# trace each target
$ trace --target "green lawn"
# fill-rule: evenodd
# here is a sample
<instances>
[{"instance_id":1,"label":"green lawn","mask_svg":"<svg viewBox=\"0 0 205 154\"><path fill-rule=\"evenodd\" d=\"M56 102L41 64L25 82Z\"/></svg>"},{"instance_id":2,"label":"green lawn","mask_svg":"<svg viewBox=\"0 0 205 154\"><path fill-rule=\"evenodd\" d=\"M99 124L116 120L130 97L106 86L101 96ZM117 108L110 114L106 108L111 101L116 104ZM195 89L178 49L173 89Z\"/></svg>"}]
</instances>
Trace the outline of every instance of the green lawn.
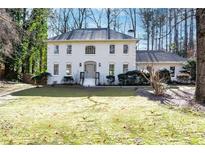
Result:
<instances>
[{"instance_id":1,"label":"green lawn","mask_svg":"<svg viewBox=\"0 0 205 154\"><path fill-rule=\"evenodd\" d=\"M43 88L34 88L14 93L12 99L0 104L0 144L205 144L205 115L201 113L175 107L160 104L160 101L153 101L146 97L140 96L133 89L121 88L79 88L57 87L45 87Z\"/></svg>"}]
</instances>

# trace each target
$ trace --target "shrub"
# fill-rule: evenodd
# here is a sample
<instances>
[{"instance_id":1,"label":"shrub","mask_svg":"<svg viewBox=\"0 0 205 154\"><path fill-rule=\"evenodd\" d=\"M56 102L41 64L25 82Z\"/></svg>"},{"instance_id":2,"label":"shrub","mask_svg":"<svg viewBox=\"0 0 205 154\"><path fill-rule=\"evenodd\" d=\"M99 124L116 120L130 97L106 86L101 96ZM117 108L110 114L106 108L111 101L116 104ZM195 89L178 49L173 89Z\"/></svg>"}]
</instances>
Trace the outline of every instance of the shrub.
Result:
<instances>
[{"instance_id":1,"label":"shrub","mask_svg":"<svg viewBox=\"0 0 205 154\"><path fill-rule=\"evenodd\" d=\"M71 76L65 76L64 75L63 80L65 83L70 83L74 81L73 77Z\"/></svg>"},{"instance_id":2,"label":"shrub","mask_svg":"<svg viewBox=\"0 0 205 154\"><path fill-rule=\"evenodd\" d=\"M109 84L110 85L114 83L115 81L115 76L111 75L108 75L107 77L106 75L107 81Z\"/></svg>"},{"instance_id":3,"label":"shrub","mask_svg":"<svg viewBox=\"0 0 205 154\"><path fill-rule=\"evenodd\" d=\"M45 82L46 82L48 77L52 75L51 74L47 72L44 72L40 73L32 77L31 79L34 80L35 84L35 86L36 84L38 88L40 83L41 84Z\"/></svg>"},{"instance_id":4,"label":"shrub","mask_svg":"<svg viewBox=\"0 0 205 154\"><path fill-rule=\"evenodd\" d=\"M159 77L161 81L165 83L169 83L171 80L171 78L170 71L166 69L163 69L159 70Z\"/></svg>"},{"instance_id":5,"label":"shrub","mask_svg":"<svg viewBox=\"0 0 205 154\"><path fill-rule=\"evenodd\" d=\"M147 80L143 75L141 71L137 70L132 70L134 71L128 71L127 73L121 74L118 75L119 84L122 85L147 85L149 84L149 80L148 82ZM149 73L144 73L144 74L148 79L150 75L149 74Z\"/></svg>"},{"instance_id":6,"label":"shrub","mask_svg":"<svg viewBox=\"0 0 205 154\"><path fill-rule=\"evenodd\" d=\"M191 59L187 61L183 67L184 70L180 72L185 73L186 73L190 74L191 78L192 81L196 81L196 60L192 59Z\"/></svg>"},{"instance_id":7,"label":"shrub","mask_svg":"<svg viewBox=\"0 0 205 154\"><path fill-rule=\"evenodd\" d=\"M21 79L20 75L16 72L12 71L10 71L5 74L5 79L9 81L20 81Z\"/></svg>"},{"instance_id":8,"label":"shrub","mask_svg":"<svg viewBox=\"0 0 205 154\"><path fill-rule=\"evenodd\" d=\"M177 76L177 82L180 83L185 83L185 84L190 82L190 75L186 73L182 73L178 75Z\"/></svg>"},{"instance_id":9,"label":"shrub","mask_svg":"<svg viewBox=\"0 0 205 154\"><path fill-rule=\"evenodd\" d=\"M118 76L118 80L120 85L125 85L128 77L126 74L119 74Z\"/></svg>"}]
</instances>

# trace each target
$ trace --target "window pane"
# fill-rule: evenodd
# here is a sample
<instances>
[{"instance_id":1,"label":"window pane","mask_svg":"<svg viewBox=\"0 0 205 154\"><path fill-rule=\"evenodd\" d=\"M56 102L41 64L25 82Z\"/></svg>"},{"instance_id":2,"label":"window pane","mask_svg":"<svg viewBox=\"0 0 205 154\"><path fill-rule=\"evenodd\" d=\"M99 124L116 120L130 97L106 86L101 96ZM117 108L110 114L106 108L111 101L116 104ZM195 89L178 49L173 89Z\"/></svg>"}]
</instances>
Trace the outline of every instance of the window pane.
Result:
<instances>
[{"instance_id":1,"label":"window pane","mask_svg":"<svg viewBox=\"0 0 205 154\"><path fill-rule=\"evenodd\" d=\"M66 75L71 75L72 73L72 68L71 64L67 64L66 67Z\"/></svg>"},{"instance_id":2,"label":"window pane","mask_svg":"<svg viewBox=\"0 0 205 154\"><path fill-rule=\"evenodd\" d=\"M110 45L110 54L114 54L115 52L115 45Z\"/></svg>"},{"instance_id":3,"label":"window pane","mask_svg":"<svg viewBox=\"0 0 205 154\"><path fill-rule=\"evenodd\" d=\"M72 45L68 45L67 48L67 54L72 54Z\"/></svg>"},{"instance_id":4,"label":"window pane","mask_svg":"<svg viewBox=\"0 0 205 154\"><path fill-rule=\"evenodd\" d=\"M114 75L114 64L109 64L109 75Z\"/></svg>"},{"instance_id":5,"label":"window pane","mask_svg":"<svg viewBox=\"0 0 205 154\"><path fill-rule=\"evenodd\" d=\"M59 75L59 64L54 64L54 75Z\"/></svg>"},{"instance_id":6,"label":"window pane","mask_svg":"<svg viewBox=\"0 0 205 154\"><path fill-rule=\"evenodd\" d=\"M123 64L123 73L129 72L128 71L128 64Z\"/></svg>"},{"instance_id":7,"label":"window pane","mask_svg":"<svg viewBox=\"0 0 205 154\"><path fill-rule=\"evenodd\" d=\"M123 53L126 54L128 53L128 45L123 45Z\"/></svg>"},{"instance_id":8,"label":"window pane","mask_svg":"<svg viewBox=\"0 0 205 154\"><path fill-rule=\"evenodd\" d=\"M86 46L85 50L85 54L95 54L95 46Z\"/></svg>"},{"instance_id":9,"label":"window pane","mask_svg":"<svg viewBox=\"0 0 205 154\"><path fill-rule=\"evenodd\" d=\"M54 49L54 54L59 54L59 46L57 44Z\"/></svg>"}]
</instances>

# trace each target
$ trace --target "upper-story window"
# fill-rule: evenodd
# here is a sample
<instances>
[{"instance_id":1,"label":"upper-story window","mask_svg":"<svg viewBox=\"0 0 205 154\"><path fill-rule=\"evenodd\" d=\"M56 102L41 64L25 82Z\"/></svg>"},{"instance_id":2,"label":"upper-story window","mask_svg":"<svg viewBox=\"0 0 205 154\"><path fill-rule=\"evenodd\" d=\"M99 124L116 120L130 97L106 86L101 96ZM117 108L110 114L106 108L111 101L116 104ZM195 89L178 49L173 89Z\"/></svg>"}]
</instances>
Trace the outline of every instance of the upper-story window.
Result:
<instances>
[{"instance_id":1,"label":"upper-story window","mask_svg":"<svg viewBox=\"0 0 205 154\"><path fill-rule=\"evenodd\" d=\"M123 52L124 54L128 54L128 45L123 45Z\"/></svg>"},{"instance_id":2,"label":"upper-story window","mask_svg":"<svg viewBox=\"0 0 205 154\"><path fill-rule=\"evenodd\" d=\"M115 52L115 45L110 45L110 54L114 54Z\"/></svg>"},{"instance_id":3,"label":"upper-story window","mask_svg":"<svg viewBox=\"0 0 205 154\"><path fill-rule=\"evenodd\" d=\"M95 54L95 46L86 46L85 49L85 54Z\"/></svg>"},{"instance_id":4,"label":"upper-story window","mask_svg":"<svg viewBox=\"0 0 205 154\"><path fill-rule=\"evenodd\" d=\"M54 54L59 54L59 45L56 45L54 48Z\"/></svg>"},{"instance_id":5,"label":"upper-story window","mask_svg":"<svg viewBox=\"0 0 205 154\"><path fill-rule=\"evenodd\" d=\"M67 54L72 54L72 45L67 45Z\"/></svg>"}]
</instances>

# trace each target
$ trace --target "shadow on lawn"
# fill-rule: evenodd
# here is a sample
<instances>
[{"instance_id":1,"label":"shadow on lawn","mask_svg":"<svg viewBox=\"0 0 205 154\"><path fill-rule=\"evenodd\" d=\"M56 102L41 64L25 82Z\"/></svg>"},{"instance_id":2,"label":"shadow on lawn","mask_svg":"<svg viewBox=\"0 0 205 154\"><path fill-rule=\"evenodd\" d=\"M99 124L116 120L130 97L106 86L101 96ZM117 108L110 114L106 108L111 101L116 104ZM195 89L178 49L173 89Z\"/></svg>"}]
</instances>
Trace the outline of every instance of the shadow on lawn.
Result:
<instances>
[{"instance_id":1,"label":"shadow on lawn","mask_svg":"<svg viewBox=\"0 0 205 154\"><path fill-rule=\"evenodd\" d=\"M151 89L143 88L141 89L137 89L136 91L137 95L148 98L148 100L155 101L157 101L165 107L172 110L178 111L184 114L190 114L190 113L195 116L201 116L205 117L204 110L205 112L205 106L200 104L200 105L195 103L192 97L190 97L194 94L186 91L184 91L178 88L174 88L176 90L173 90L173 88L169 89L168 90L170 91L163 96L155 96ZM201 112L198 112L199 111Z\"/></svg>"},{"instance_id":2,"label":"shadow on lawn","mask_svg":"<svg viewBox=\"0 0 205 154\"><path fill-rule=\"evenodd\" d=\"M15 92L10 95L15 96L33 96L52 97L88 97L92 96L111 97L119 97L132 96L136 96L136 92L135 92L134 88L123 88L117 87L113 88L95 87L89 88L79 87L61 86L52 87L48 86L44 86L46 87L36 88L32 88L16 92Z\"/></svg>"},{"instance_id":3,"label":"shadow on lawn","mask_svg":"<svg viewBox=\"0 0 205 154\"><path fill-rule=\"evenodd\" d=\"M160 101L161 104L170 104L170 102L171 96L169 95L162 96L158 96L154 95L153 90L152 92L151 88L144 88L146 89L142 88L144 89L137 89L136 92L137 90L137 95L148 98L148 100L155 101Z\"/></svg>"},{"instance_id":4,"label":"shadow on lawn","mask_svg":"<svg viewBox=\"0 0 205 154\"><path fill-rule=\"evenodd\" d=\"M175 87L173 88L174 87L167 89L167 90L164 95L165 96L158 96L154 95L153 90L147 88L139 89L136 90L138 95L143 97L147 97L149 100L156 101L160 101L161 104L174 105L180 106L183 105L187 106L192 105L193 101L193 93L185 91Z\"/></svg>"}]
</instances>

